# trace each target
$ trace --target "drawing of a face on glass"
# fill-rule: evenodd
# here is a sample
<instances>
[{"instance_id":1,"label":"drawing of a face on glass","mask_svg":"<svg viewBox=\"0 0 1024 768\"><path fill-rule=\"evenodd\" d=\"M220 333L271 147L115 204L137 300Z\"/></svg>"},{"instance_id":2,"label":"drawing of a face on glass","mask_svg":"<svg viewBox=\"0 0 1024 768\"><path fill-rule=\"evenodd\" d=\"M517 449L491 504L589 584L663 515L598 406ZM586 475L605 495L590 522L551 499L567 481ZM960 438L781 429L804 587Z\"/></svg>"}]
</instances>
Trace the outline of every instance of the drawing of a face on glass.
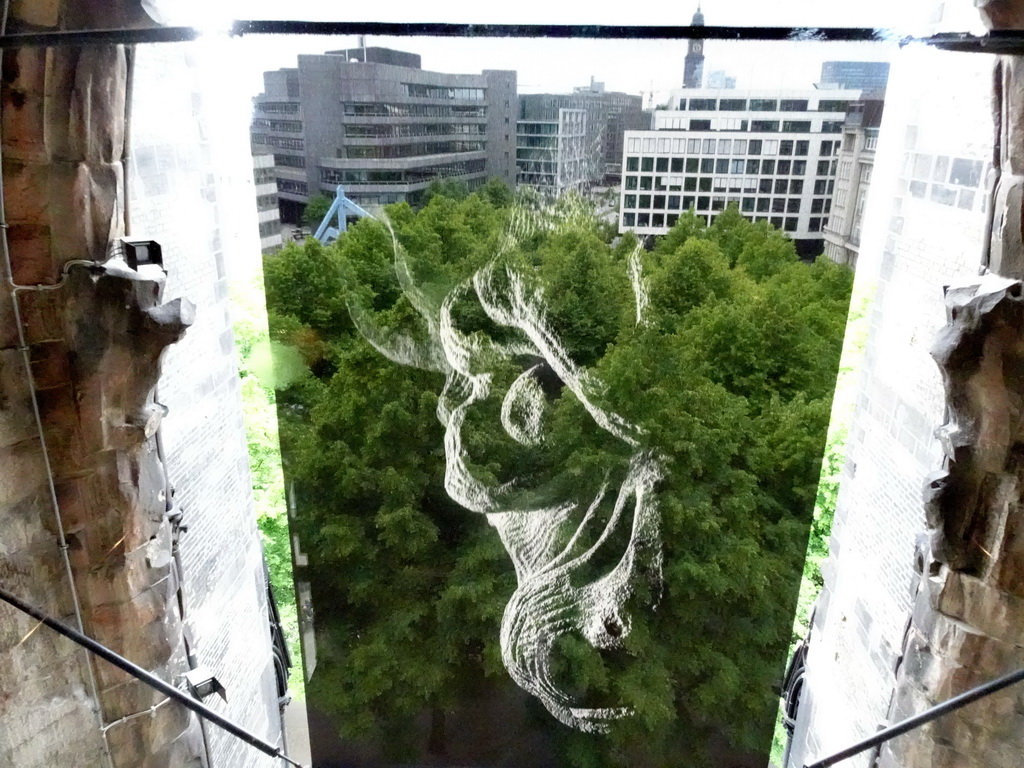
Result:
<instances>
[{"instance_id":1,"label":"drawing of a face on glass","mask_svg":"<svg viewBox=\"0 0 1024 768\"><path fill-rule=\"evenodd\" d=\"M415 282L409 260L395 237L395 271L404 294L425 322L429 343L381 330L366 314L352 309L357 326L373 347L395 362L438 371L446 375L436 414L444 427L445 489L453 500L472 512L487 516L513 562L518 586L506 605L500 630L501 656L510 676L564 724L583 731L600 731L631 712L627 706L581 701L557 681L552 656L560 639L576 636L602 652L621 648L631 629L631 614L638 599L650 602L660 594L661 548L654 487L662 475L662 461L642 445L642 432L602 405L602 383L575 362L545 318L543 295L523 269L503 257L517 242L510 234L493 261L433 302ZM573 412L590 449L582 462L573 438L555 433L553 418ZM639 323L646 303L636 252L629 262Z\"/></svg>"}]
</instances>

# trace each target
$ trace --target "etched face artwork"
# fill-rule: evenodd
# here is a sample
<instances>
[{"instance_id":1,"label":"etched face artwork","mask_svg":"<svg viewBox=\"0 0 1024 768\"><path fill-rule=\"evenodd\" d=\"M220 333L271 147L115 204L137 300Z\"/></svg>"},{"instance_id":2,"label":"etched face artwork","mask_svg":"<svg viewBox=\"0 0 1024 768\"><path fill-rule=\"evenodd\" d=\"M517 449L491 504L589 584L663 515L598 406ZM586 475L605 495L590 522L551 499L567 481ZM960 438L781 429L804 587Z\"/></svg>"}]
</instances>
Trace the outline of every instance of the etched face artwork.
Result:
<instances>
[{"instance_id":1,"label":"etched face artwork","mask_svg":"<svg viewBox=\"0 0 1024 768\"><path fill-rule=\"evenodd\" d=\"M600 731L631 712L628 706L581 701L558 682L552 659L559 640L573 636L602 651L620 649L629 634L638 591L657 600L661 577L661 547L654 487L662 475L662 461L641 445L641 431L601 405L602 383L575 362L545 318L544 298L522 272L500 258L537 222L522 214L513 224L494 260L448 292L437 305L416 285L405 250L393 236L396 273L403 293L425 322L429 344L382 330L364 313L352 310L358 328L372 345L394 362L442 372L446 377L436 413L444 428L445 488L452 499L469 511L483 515L499 536L513 563L518 584L505 609L499 632L503 662L516 684L538 698L562 724L584 731ZM552 439L550 413L555 398L572 398L609 448L595 454L595 468L585 478L566 479L562 453L544 453ZM473 454L484 441L473 438L478 430L502 430L518 460L494 470L487 457ZM460 308L469 305L483 315L494 333L466 332L459 327ZM637 251L629 261L639 324L646 304Z\"/></svg>"}]
</instances>

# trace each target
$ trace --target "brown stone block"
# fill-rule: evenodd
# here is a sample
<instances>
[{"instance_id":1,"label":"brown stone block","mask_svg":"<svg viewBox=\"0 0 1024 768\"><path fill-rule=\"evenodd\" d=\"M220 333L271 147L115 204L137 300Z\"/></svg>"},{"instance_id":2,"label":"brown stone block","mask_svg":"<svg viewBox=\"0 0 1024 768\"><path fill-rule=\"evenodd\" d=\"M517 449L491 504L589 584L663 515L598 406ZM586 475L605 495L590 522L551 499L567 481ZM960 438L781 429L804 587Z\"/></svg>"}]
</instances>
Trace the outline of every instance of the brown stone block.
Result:
<instances>
[{"instance_id":1,"label":"brown stone block","mask_svg":"<svg viewBox=\"0 0 1024 768\"><path fill-rule=\"evenodd\" d=\"M991 566L988 580L996 587L1015 596L1024 598L1024 514L1020 514L1013 505L1008 508L1005 521L999 532L1001 536L998 545L1000 556ZM1022 627L1022 637L1024 637L1024 627Z\"/></svg>"},{"instance_id":2,"label":"brown stone block","mask_svg":"<svg viewBox=\"0 0 1024 768\"><path fill-rule=\"evenodd\" d=\"M10 10L11 21L17 20L33 26L50 27L56 27L59 19L60 0L13 0Z\"/></svg>"},{"instance_id":3,"label":"brown stone block","mask_svg":"<svg viewBox=\"0 0 1024 768\"><path fill-rule=\"evenodd\" d=\"M45 101L39 82L45 69L45 50L37 48L3 51L3 81L0 87L0 119L3 131L3 148L5 156L32 162L44 162L47 156L44 143L45 131Z\"/></svg>"},{"instance_id":4,"label":"brown stone block","mask_svg":"<svg viewBox=\"0 0 1024 768\"><path fill-rule=\"evenodd\" d=\"M120 163L124 153L127 83L127 62L124 48L119 46L89 46L81 49L77 64L75 86L72 95L68 129L68 147L71 157L93 163Z\"/></svg>"},{"instance_id":5,"label":"brown stone block","mask_svg":"<svg viewBox=\"0 0 1024 768\"><path fill-rule=\"evenodd\" d=\"M77 162L54 165L50 174L47 204L50 224L51 244L54 253L59 253L61 262L73 259L105 260L110 239L123 233L124 200L123 169L120 164L109 164Z\"/></svg>"},{"instance_id":6,"label":"brown stone block","mask_svg":"<svg viewBox=\"0 0 1024 768\"><path fill-rule=\"evenodd\" d=\"M938 608L943 612L959 618L982 633L1009 643L1024 644L1024 598L1001 591L975 577L960 573L950 572L937 603Z\"/></svg>"},{"instance_id":7,"label":"brown stone block","mask_svg":"<svg viewBox=\"0 0 1024 768\"><path fill-rule=\"evenodd\" d=\"M70 381L70 374L69 351L65 343L60 340L35 344L31 349L30 360L34 382L37 389L47 389L67 385Z\"/></svg>"},{"instance_id":8,"label":"brown stone block","mask_svg":"<svg viewBox=\"0 0 1024 768\"><path fill-rule=\"evenodd\" d=\"M63 317L63 308L64 298L61 291L47 291L41 292L25 291L18 294L22 317L25 329L26 340L30 344L48 342L64 338ZM56 265L50 265L54 276L46 282L51 283L56 280Z\"/></svg>"},{"instance_id":9,"label":"brown stone block","mask_svg":"<svg viewBox=\"0 0 1024 768\"><path fill-rule=\"evenodd\" d=\"M8 240L15 284L28 286L54 283L57 271L51 258L50 235L49 229L43 226L20 224L12 224L8 230Z\"/></svg>"},{"instance_id":10,"label":"brown stone block","mask_svg":"<svg viewBox=\"0 0 1024 768\"><path fill-rule=\"evenodd\" d=\"M8 224L47 229L49 221L46 210L46 191L48 187L49 169L41 162L27 162L7 154L8 147L4 146L3 173L5 214Z\"/></svg>"},{"instance_id":11,"label":"brown stone block","mask_svg":"<svg viewBox=\"0 0 1024 768\"><path fill-rule=\"evenodd\" d=\"M67 385L36 391L36 399L44 430L48 436L48 447L53 446L51 460L56 468L66 459L58 443L64 442L55 437L50 438L50 433L62 433L67 432L69 427L73 428L77 425L78 414L73 386Z\"/></svg>"},{"instance_id":12,"label":"brown stone block","mask_svg":"<svg viewBox=\"0 0 1024 768\"><path fill-rule=\"evenodd\" d=\"M27 440L37 439L38 433L31 407L30 392L21 351L14 349L0 349L0 447L12 445Z\"/></svg>"},{"instance_id":13,"label":"brown stone block","mask_svg":"<svg viewBox=\"0 0 1024 768\"><path fill-rule=\"evenodd\" d=\"M45 492L46 473L44 464L39 453L38 444L29 441L6 448L2 454L4 460L3 468L0 472L0 508L17 503L32 495Z\"/></svg>"}]
</instances>

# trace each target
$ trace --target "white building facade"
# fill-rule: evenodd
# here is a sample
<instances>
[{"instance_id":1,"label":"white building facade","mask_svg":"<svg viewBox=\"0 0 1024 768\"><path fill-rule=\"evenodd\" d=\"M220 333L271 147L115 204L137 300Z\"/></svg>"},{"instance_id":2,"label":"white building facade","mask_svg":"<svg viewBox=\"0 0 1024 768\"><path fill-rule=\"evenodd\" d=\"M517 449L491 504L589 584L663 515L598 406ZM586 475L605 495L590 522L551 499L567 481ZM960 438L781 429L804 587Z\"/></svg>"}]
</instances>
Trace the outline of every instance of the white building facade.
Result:
<instances>
[{"instance_id":1,"label":"white building facade","mask_svg":"<svg viewBox=\"0 0 1024 768\"><path fill-rule=\"evenodd\" d=\"M688 89L673 92L672 104L677 108L655 112L653 131L628 131L625 139L619 229L645 235L666 234L683 211L692 210L709 222L729 205L735 205L748 220L768 222L785 231L808 251L821 252L822 233L830 212L844 121L851 102L861 96L858 90L814 90L772 91Z\"/></svg>"},{"instance_id":2,"label":"white building facade","mask_svg":"<svg viewBox=\"0 0 1024 768\"><path fill-rule=\"evenodd\" d=\"M265 254L275 253L281 249L283 243L278 203L278 194L273 153L253 153L253 171L261 252Z\"/></svg>"}]
</instances>

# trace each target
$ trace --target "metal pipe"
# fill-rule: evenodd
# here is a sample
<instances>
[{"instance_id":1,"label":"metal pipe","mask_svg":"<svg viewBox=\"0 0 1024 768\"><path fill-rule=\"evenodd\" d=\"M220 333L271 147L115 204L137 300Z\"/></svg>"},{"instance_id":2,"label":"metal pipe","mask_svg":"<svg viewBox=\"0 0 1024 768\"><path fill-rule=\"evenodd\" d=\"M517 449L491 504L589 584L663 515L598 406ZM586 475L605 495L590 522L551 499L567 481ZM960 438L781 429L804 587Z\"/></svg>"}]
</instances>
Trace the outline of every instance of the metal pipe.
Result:
<instances>
[{"instance_id":1,"label":"metal pipe","mask_svg":"<svg viewBox=\"0 0 1024 768\"><path fill-rule=\"evenodd\" d=\"M280 748L267 742L237 725L177 688L109 649L84 634L64 625L0 587L0 599L32 617L111 664L172 699L196 714L271 757L278 758L297 768L305 768L284 754Z\"/></svg>"},{"instance_id":2,"label":"metal pipe","mask_svg":"<svg viewBox=\"0 0 1024 768\"><path fill-rule=\"evenodd\" d=\"M977 687L924 711L897 724L889 727L827 758L805 766L805 768L826 768L919 727L935 719L965 706L979 699L997 692L1024 679L1024 669L1020 669Z\"/></svg>"}]
</instances>

